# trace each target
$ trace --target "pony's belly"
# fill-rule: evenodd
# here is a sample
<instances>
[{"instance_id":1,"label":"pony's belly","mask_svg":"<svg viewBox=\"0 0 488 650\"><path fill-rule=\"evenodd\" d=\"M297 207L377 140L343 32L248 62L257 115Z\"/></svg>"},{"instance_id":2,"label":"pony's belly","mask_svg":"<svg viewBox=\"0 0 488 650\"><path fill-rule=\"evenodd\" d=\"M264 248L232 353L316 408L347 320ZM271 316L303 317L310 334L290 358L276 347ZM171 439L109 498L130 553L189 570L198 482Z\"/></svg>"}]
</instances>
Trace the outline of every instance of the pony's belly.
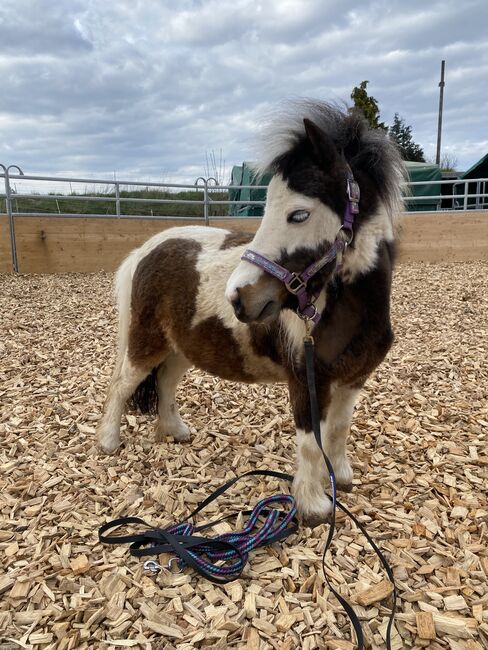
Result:
<instances>
[{"instance_id":1,"label":"pony's belly","mask_svg":"<svg viewBox=\"0 0 488 650\"><path fill-rule=\"evenodd\" d=\"M280 364L272 361L269 357L255 353L247 326L240 324L232 329L227 327L216 317L202 321L188 331L176 336L174 342L178 348L194 366L211 374L230 381L253 383L274 383L287 381L284 367Z\"/></svg>"}]
</instances>

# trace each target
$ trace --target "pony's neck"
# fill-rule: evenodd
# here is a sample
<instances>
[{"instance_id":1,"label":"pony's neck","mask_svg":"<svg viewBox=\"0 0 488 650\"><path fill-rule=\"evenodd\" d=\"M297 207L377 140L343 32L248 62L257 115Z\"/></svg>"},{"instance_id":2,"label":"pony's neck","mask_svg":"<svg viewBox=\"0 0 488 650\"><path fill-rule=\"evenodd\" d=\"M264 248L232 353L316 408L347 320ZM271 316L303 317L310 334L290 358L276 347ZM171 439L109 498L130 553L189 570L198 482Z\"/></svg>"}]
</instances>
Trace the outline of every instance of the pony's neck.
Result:
<instances>
[{"instance_id":1,"label":"pony's neck","mask_svg":"<svg viewBox=\"0 0 488 650\"><path fill-rule=\"evenodd\" d=\"M357 228L354 239L353 246L349 247L344 256L342 268L338 274L345 283L350 283L354 281L357 276L368 272L375 266L378 256L379 245L383 241L393 242L394 236L392 218L384 206L381 206L377 213L370 217Z\"/></svg>"}]
</instances>

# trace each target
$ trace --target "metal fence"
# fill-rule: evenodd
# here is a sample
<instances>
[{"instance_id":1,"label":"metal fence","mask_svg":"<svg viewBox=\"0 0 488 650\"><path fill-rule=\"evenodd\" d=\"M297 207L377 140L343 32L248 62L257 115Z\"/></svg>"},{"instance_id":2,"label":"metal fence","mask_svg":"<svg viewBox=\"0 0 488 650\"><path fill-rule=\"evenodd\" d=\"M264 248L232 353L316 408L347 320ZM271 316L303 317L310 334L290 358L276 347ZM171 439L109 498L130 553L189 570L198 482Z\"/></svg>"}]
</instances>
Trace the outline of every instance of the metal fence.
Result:
<instances>
[{"instance_id":1,"label":"metal fence","mask_svg":"<svg viewBox=\"0 0 488 650\"><path fill-rule=\"evenodd\" d=\"M243 190L266 192L267 186L245 186L219 185L214 178L199 177L193 185L106 179L27 175L16 165L7 166L0 164L0 178L4 179L5 192L0 192L0 213L3 212L2 200L8 217L13 271L18 272L18 264L15 237L15 217L45 217L173 220L177 219L192 220L208 225L211 220L234 218L238 220L257 216L232 216L229 212L232 206L264 206L265 200L237 200L230 198L233 193ZM411 206L429 203L435 209L421 211L488 209L488 178L460 180L433 180L405 183L405 202ZM413 196L414 188L423 185L451 185L451 193L425 196ZM73 207L82 204L98 205L99 211L82 212ZM149 213L141 214L142 206L151 206ZM174 215L160 206L173 206ZM126 212L126 207L138 206L138 210ZM185 194L193 196L184 199Z\"/></svg>"}]
</instances>

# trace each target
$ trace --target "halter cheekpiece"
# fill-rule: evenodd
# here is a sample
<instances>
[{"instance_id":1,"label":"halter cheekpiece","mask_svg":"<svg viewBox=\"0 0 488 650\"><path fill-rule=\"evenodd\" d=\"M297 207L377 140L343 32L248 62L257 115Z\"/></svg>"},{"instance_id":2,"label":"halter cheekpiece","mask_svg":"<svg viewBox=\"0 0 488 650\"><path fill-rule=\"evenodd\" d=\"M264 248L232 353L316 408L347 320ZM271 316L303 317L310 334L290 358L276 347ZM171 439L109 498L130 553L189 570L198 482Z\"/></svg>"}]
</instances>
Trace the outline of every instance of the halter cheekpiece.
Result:
<instances>
[{"instance_id":1,"label":"halter cheekpiece","mask_svg":"<svg viewBox=\"0 0 488 650\"><path fill-rule=\"evenodd\" d=\"M323 268L329 263L341 257L345 250L352 242L354 235L353 228L355 215L359 213L360 188L351 171L348 167L346 180L347 202L341 226L331 246L325 255L314 262L300 273L292 272L261 254L248 249L243 254L241 259L249 262L261 268L284 283L288 292L296 296L298 300L297 314L303 319L317 324L321 315L314 304L318 296L308 290L307 286L309 281Z\"/></svg>"}]
</instances>

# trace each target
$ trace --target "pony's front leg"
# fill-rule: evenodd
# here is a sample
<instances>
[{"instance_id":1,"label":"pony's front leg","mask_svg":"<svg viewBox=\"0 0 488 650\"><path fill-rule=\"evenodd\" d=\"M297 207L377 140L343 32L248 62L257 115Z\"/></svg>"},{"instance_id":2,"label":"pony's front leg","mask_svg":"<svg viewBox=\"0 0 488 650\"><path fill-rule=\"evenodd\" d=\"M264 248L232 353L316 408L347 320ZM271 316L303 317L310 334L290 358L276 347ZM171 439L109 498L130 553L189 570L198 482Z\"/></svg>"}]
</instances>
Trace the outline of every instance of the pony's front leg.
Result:
<instances>
[{"instance_id":1,"label":"pony's front leg","mask_svg":"<svg viewBox=\"0 0 488 650\"><path fill-rule=\"evenodd\" d=\"M337 487L345 491L350 491L352 487L353 472L346 454L346 443L350 428L354 408L360 392L360 388L348 386L334 381L330 386L330 398L325 419L321 424L321 431L324 450L332 465L336 479Z\"/></svg>"},{"instance_id":2,"label":"pony's front leg","mask_svg":"<svg viewBox=\"0 0 488 650\"><path fill-rule=\"evenodd\" d=\"M327 477L327 472L324 459L313 434L311 422L309 398L305 379L300 382L294 379L289 381L290 398L296 426L297 458L297 468L292 488L298 510L306 525L314 526L327 521L332 511L332 502L326 494L325 482ZM324 387L317 386L319 395L324 395ZM323 405L320 410L323 412ZM321 427L323 436L323 427Z\"/></svg>"}]
</instances>

